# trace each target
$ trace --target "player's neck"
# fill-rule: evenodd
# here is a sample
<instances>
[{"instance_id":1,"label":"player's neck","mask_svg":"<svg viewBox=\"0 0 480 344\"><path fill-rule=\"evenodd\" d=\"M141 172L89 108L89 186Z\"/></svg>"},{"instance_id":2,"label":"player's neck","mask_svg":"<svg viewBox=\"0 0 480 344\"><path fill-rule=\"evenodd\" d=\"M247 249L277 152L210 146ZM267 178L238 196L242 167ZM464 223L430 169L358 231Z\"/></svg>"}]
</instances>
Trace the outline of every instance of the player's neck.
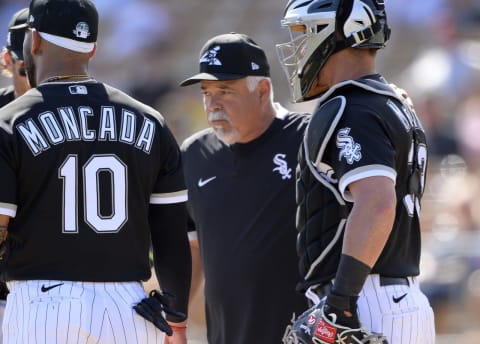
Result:
<instances>
[{"instance_id":1,"label":"player's neck","mask_svg":"<svg viewBox=\"0 0 480 344\"><path fill-rule=\"evenodd\" d=\"M356 49L345 49L336 54L331 56L331 66L329 76L329 82L330 87L340 82L347 80L355 80L365 76L376 73L375 62L375 55L365 50L363 51Z\"/></svg>"}]
</instances>

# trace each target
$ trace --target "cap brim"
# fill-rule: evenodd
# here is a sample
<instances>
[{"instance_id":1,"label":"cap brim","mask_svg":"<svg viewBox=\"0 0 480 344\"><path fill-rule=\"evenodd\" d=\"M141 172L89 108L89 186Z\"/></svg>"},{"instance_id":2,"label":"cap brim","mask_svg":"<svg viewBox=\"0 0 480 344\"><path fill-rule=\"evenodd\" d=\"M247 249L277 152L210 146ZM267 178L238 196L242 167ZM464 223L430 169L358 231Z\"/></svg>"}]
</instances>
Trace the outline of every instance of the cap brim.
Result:
<instances>
[{"instance_id":1,"label":"cap brim","mask_svg":"<svg viewBox=\"0 0 480 344\"><path fill-rule=\"evenodd\" d=\"M199 82L203 80L216 81L229 80L233 80L240 79L246 77L246 75L233 74L219 73L211 74L213 73L199 73L181 82L180 85L182 87L191 85Z\"/></svg>"},{"instance_id":2,"label":"cap brim","mask_svg":"<svg viewBox=\"0 0 480 344\"><path fill-rule=\"evenodd\" d=\"M12 30L25 29L29 27L28 23L23 23L21 24L20 24L13 26L9 28L10 32Z\"/></svg>"}]
</instances>

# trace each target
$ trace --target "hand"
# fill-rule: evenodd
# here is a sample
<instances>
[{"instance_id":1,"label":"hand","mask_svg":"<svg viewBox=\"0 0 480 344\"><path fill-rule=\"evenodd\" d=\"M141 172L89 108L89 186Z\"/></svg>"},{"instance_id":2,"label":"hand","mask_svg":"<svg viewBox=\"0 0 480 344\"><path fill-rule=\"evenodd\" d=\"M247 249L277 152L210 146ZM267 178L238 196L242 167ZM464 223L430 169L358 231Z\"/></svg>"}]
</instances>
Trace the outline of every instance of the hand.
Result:
<instances>
[{"instance_id":1,"label":"hand","mask_svg":"<svg viewBox=\"0 0 480 344\"><path fill-rule=\"evenodd\" d=\"M341 319L337 317L336 313L332 312L332 307L325 305L325 298L319 304L309 309L301 315L287 327L285 334L282 340L283 344L309 344L313 343L336 344L353 344L357 343L374 344L388 344L387 340L379 334L372 333L361 327L351 328L340 323ZM352 323L353 318L346 322ZM344 319L345 315L340 317Z\"/></svg>"},{"instance_id":2,"label":"hand","mask_svg":"<svg viewBox=\"0 0 480 344\"><path fill-rule=\"evenodd\" d=\"M186 317L183 313L177 312L170 307L170 300L173 296L167 293L163 293L157 290L153 290L149 293L149 297L145 298L133 307L137 313L147 320L151 322L158 328L169 336L171 336L173 332L171 327L164 317L165 314L185 319Z\"/></svg>"},{"instance_id":3,"label":"hand","mask_svg":"<svg viewBox=\"0 0 480 344\"><path fill-rule=\"evenodd\" d=\"M398 96L402 97L411 111L415 113L415 111L412 100L408 94L405 90L392 83L388 84L391 86Z\"/></svg>"}]
</instances>

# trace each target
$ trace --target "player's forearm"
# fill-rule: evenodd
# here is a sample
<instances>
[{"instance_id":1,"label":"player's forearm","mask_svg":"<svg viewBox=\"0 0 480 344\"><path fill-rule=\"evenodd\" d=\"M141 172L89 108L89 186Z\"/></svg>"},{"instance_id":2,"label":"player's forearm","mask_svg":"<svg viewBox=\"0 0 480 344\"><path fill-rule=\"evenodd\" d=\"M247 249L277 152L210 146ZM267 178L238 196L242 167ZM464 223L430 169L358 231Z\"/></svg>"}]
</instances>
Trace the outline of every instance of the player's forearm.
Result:
<instances>
[{"instance_id":1,"label":"player's forearm","mask_svg":"<svg viewBox=\"0 0 480 344\"><path fill-rule=\"evenodd\" d=\"M5 215L0 215L0 245L4 240L5 242L8 232L8 225L10 218L9 216Z\"/></svg>"},{"instance_id":2,"label":"player's forearm","mask_svg":"<svg viewBox=\"0 0 480 344\"><path fill-rule=\"evenodd\" d=\"M159 283L162 290L176 295L172 302L172 308L187 315L188 313L188 305L191 277L191 257L189 244L186 229L186 213L184 204L178 204L158 207L151 215L151 226L158 230L152 230L152 241L154 253L154 265ZM166 315L168 320L174 322L180 322L186 319Z\"/></svg>"},{"instance_id":3,"label":"player's forearm","mask_svg":"<svg viewBox=\"0 0 480 344\"><path fill-rule=\"evenodd\" d=\"M190 303L198 291L199 291L203 284L204 275L203 270L203 266L201 260L199 244L197 239L193 238L193 235L190 235L191 232L189 232L190 241L190 245L192 260L192 280L190 294Z\"/></svg>"}]
</instances>

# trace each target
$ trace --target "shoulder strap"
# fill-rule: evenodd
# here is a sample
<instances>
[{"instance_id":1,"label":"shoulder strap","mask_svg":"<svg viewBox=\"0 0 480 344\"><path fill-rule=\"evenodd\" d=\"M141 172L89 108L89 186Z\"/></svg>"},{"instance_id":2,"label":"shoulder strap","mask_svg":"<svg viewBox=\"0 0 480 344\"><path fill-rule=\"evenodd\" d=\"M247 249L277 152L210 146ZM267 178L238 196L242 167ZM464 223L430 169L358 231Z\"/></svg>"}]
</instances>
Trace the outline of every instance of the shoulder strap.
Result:
<instances>
[{"instance_id":1,"label":"shoulder strap","mask_svg":"<svg viewBox=\"0 0 480 344\"><path fill-rule=\"evenodd\" d=\"M336 199L341 206L345 206L342 216L346 218L348 214L348 210L345 205L346 204L337 188L332 184L336 182L333 178L331 169L327 165L322 162L323 156L327 145L337 125L343 114L346 103L345 97L341 96L337 96L322 104L312 116L305 132L303 146L305 156L305 160L309 169L316 179L329 189L335 196ZM320 142L318 139L319 137L323 138Z\"/></svg>"}]
</instances>

